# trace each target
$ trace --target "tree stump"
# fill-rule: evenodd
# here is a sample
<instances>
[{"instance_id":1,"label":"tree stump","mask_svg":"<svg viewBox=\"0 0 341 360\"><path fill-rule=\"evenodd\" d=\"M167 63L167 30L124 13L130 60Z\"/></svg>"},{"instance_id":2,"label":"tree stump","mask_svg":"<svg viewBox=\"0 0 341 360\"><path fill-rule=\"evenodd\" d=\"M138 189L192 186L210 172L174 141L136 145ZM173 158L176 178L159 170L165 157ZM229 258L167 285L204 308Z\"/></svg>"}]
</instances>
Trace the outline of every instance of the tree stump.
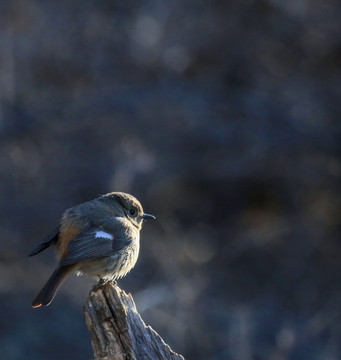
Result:
<instances>
[{"instance_id":1,"label":"tree stump","mask_svg":"<svg viewBox=\"0 0 341 360\"><path fill-rule=\"evenodd\" d=\"M161 359L184 360L184 357L174 352L150 326L146 326L136 309L136 307L131 294L127 294L114 283L107 283L99 285L90 292L84 310L87 325L92 337L92 344L95 360L147 360Z\"/></svg>"}]
</instances>

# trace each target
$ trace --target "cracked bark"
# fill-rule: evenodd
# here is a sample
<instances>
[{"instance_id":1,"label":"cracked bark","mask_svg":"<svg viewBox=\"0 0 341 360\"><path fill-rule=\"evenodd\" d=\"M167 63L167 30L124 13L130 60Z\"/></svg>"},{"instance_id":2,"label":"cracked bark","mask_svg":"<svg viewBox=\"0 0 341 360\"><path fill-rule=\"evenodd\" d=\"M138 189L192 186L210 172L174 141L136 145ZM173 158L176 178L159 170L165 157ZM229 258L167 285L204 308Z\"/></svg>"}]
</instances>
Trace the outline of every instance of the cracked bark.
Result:
<instances>
[{"instance_id":1,"label":"cracked bark","mask_svg":"<svg viewBox=\"0 0 341 360\"><path fill-rule=\"evenodd\" d=\"M146 326L136 309L135 304L131 295L126 293L113 283L107 283L98 286L91 291L85 304L84 311L87 325L92 337L92 344L95 360L151 360L158 359L185 360L182 356L174 352L150 326Z\"/></svg>"}]
</instances>

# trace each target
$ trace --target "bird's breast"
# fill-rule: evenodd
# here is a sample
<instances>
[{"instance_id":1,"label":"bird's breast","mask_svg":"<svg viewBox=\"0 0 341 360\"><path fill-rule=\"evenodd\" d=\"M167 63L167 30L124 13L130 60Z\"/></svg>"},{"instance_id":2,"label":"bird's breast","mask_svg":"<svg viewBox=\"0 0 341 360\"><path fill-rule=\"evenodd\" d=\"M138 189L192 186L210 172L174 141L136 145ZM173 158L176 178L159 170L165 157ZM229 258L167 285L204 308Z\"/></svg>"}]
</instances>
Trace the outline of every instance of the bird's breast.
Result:
<instances>
[{"instance_id":1,"label":"bird's breast","mask_svg":"<svg viewBox=\"0 0 341 360\"><path fill-rule=\"evenodd\" d=\"M118 257L114 255L114 256L108 258L107 263L108 268L110 273L114 274L116 279L120 278L126 275L135 265L137 261L139 253L140 243L139 238L139 234L138 232L131 244L124 249L119 252L120 254Z\"/></svg>"}]
</instances>

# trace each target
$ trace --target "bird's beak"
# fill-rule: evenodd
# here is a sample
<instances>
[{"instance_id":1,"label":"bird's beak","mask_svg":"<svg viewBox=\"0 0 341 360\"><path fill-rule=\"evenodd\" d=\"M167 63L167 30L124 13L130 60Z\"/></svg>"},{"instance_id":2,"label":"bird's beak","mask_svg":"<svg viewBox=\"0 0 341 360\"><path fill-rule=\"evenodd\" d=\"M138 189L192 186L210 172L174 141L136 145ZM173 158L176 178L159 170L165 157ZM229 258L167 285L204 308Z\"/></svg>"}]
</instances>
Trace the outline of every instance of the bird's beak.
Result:
<instances>
[{"instance_id":1,"label":"bird's beak","mask_svg":"<svg viewBox=\"0 0 341 360\"><path fill-rule=\"evenodd\" d=\"M142 218L145 220L150 219L156 219L156 217L152 215L148 214L143 214Z\"/></svg>"}]
</instances>

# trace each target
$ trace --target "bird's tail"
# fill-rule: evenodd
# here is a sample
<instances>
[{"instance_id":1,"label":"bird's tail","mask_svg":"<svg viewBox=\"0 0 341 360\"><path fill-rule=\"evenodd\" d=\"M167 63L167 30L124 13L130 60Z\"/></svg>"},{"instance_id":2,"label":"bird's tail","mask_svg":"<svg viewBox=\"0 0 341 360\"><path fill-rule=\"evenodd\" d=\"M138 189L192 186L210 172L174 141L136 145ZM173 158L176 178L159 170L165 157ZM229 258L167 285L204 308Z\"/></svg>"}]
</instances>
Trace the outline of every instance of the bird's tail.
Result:
<instances>
[{"instance_id":1,"label":"bird's tail","mask_svg":"<svg viewBox=\"0 0 341 360\"><path fill-rule=\"evenodd\" d=\"M49 305L52 301L59 287L64 281L69 274L73 269L74 266L70 265L65 266L59 266L53 273L47 282L33 301L32 303L32 307L35 308L39 307L43 305L45 306Z\"/></svg>"}]
</instances>

